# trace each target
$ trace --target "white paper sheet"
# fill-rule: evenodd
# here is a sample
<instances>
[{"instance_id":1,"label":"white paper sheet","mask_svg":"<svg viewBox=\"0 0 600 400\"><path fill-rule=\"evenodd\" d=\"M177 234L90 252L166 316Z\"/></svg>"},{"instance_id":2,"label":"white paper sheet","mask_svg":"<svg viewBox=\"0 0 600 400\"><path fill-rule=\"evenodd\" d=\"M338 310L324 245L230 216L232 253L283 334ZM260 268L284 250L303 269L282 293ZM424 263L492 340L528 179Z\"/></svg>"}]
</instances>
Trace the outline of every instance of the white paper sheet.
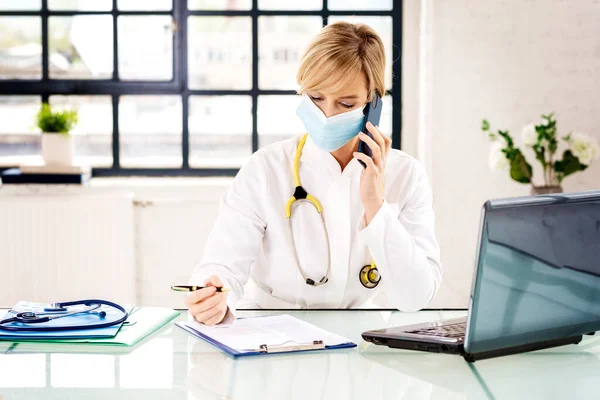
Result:
<instances>
[{"instance_id":1,"label":"white paper sheet","mask_svg":"<svg viewBox=\"0 0 600 400\"><path fill-rule=\"evenodd\" d=\"M326 346L334 346L351 342L350 340L317 327L289 315L279 315L275 316L258 317L238 319L233 325L209 327L194 321L178 322L177 325L186 325L203 334L239 352L259 350L261 345L274 346L301 344L310 344L314 341L323 341Z\"/></svg>"}]
</instances>

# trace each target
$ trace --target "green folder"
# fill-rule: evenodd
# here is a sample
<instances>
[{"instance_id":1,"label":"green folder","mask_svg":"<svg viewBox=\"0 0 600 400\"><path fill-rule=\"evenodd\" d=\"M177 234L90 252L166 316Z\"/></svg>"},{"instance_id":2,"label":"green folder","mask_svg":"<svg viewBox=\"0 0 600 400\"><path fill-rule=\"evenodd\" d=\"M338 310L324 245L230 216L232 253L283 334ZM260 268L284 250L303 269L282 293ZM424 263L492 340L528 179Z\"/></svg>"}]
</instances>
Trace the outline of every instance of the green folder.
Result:
<instances>
[{"instance_id":1,"label":"green folder","mask_svg":"<svg viewBox=\"0 0 600 400\"><path fill-rule=\"evenodd\" d=\"M52 339L38 339L21 340L8 341L14 343L45 343L78 344L110 346L133 346L159 329L180 315L179 312L169 308L153 307L143 307L139 308L134 308L129 317L118 332L113 338L96 338Z\"/></svg>"}]
</instances>

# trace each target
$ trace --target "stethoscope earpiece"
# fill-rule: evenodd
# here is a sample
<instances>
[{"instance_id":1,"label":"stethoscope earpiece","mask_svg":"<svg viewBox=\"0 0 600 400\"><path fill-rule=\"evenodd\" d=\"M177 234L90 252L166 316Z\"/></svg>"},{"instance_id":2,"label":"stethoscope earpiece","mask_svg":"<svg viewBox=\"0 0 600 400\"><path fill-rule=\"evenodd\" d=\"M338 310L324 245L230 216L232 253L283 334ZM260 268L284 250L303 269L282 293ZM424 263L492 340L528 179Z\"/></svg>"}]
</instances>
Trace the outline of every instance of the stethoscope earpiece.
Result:
<instances>
[{"instance_id":1,"label":"stethoscope earpiece","mask_svg":"<svg viewBox=\"0 0 600 400\"><path fill-rule=\"evenodd\" d=\"M310 278L306 278L306 279L305 283L311 286L318 286L324 284L328 282L328 278L329 277L325 276L319 282L315 282L314 280Z\"/></svg>"},{"instance_id":2,"label":"stethoscope earpiece","mask_svg":"<svg viewBox=\"0 0 600 400\"><path fill-rule=\"evenodd\" d=\"M362 285L367 288L371 289L376 287L380 283L381 277L376 266L373 264L369 265L365 265L360 271L359 275L359 279Z\"/></svg>"}]
</instances>

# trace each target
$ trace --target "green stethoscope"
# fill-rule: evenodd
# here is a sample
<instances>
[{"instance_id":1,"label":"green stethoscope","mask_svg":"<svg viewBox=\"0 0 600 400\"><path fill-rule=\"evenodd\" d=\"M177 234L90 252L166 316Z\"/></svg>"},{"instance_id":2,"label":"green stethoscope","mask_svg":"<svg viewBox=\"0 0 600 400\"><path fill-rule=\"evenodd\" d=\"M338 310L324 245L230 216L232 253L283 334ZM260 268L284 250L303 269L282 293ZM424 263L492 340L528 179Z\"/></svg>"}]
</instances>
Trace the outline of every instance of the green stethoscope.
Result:
<instances>
[{"instance_id":1,"label":"green stethoscope","mask_svg":"<svg viewBox=\"0 0 600 400\"><path fill-rule=\"evenodd\" d=\"M330 253L330 246L326 227L323 214L323 209L319 201L311 195L302 187L299 172L299 162L308 134L305 134L301 139L296 150L293 167L295 186L295 191L292 197L288 201L286 207L286 216L290 233L292 240L292 245L297 266L306 284L313 286L319 286L327 283L331 268ZM292 206L298 202L307 202L313 205L321 217L326 239L328 254L328 264L326 274L318 281L308 277L302 267L298 256L292 226ZM369 265L364 266L359 273L359 280L363 286L370 289L374 288L379 284L381 277L374 261Z\"/></svg>"}]
</instances>

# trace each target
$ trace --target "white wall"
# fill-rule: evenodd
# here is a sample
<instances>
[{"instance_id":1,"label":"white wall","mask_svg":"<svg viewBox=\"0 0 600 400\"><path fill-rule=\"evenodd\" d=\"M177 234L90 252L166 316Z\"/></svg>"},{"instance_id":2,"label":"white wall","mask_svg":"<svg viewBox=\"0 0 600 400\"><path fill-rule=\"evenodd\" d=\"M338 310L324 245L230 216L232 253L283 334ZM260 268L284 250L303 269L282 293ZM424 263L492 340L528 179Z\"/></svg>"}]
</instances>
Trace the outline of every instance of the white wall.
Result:
<instances>
[{"instance_id":1,"label":"white wall","mask_svg":"<svg viewBox=\"0 0 600 400\"><path fill-rule=\"evenodd\" d=\"M559 134L575 130L591 134L600 140L600 119L598 115L600 100L600 0L515 0L493 1L467 0L422 0L405 2L403 123L403 142L405 150L421 159L428 170L434 193L434 205L437 216L437 234L441 245L445 276L442 288L434 306L445 307L466 307L471 282L480 209L486 199L529 194L529 187L512 182L506 173L495 173L488 169L489 142L480 130L481 119L488 118L494 128L509 129L517 137L523 124L538 121L542 113L556 111ZM563 186L567 192L600 188L600 161L586 171L566 179Z\"/></svg>"}]
</instances>

